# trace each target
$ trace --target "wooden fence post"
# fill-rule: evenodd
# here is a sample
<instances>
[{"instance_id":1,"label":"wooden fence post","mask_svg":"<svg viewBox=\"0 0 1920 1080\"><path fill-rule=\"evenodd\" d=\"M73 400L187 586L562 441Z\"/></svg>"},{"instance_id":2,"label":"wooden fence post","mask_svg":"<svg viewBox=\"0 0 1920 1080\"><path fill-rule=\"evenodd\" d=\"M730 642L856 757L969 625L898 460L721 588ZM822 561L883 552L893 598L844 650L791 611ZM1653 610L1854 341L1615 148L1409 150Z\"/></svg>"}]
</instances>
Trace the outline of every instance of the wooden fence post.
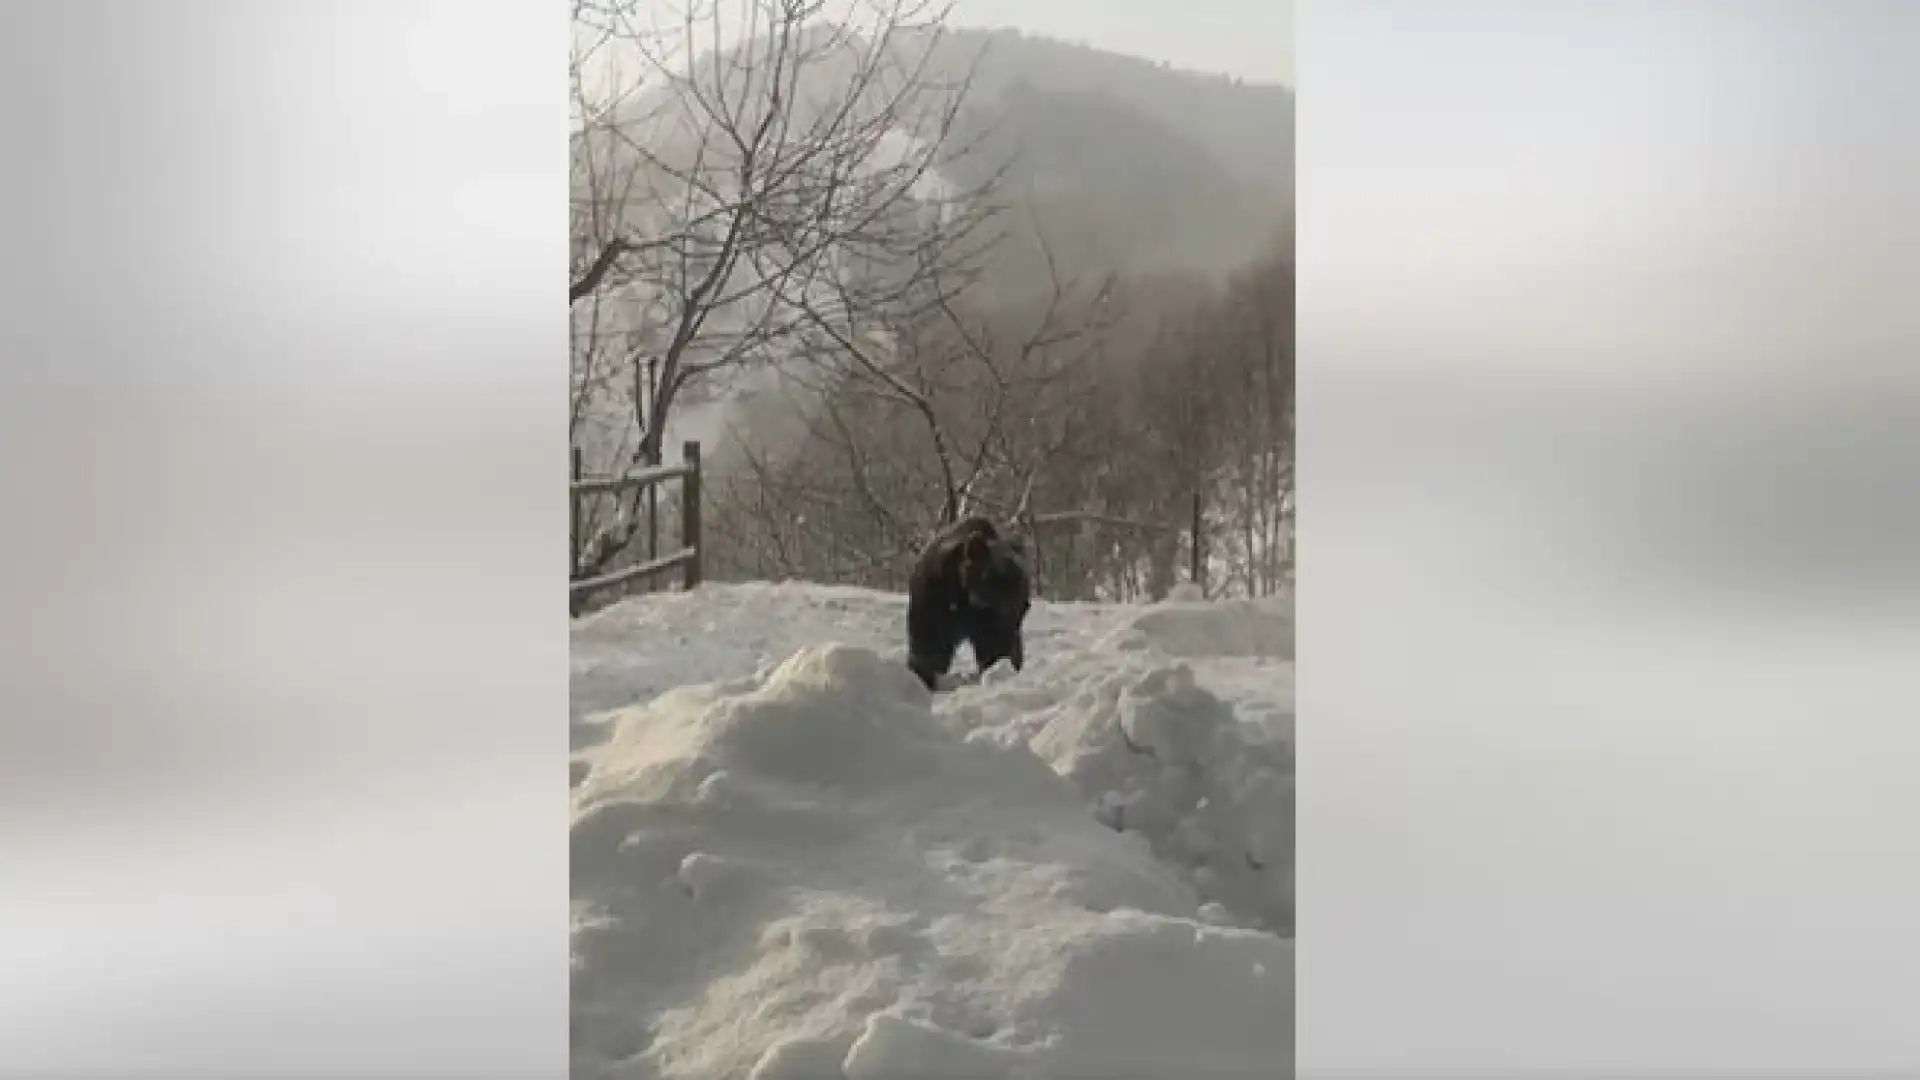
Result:
<instances>
[{"instance_id":1,"label":"wooden fence post","mask_svg":"<svg viewBox=\"0 0 1920 1080\"><path fill-rule=\"evenodd\" d=\"M1199 589L1204 599L1205 593L1205 563L1204 559L1202 497L1199 491L1195 490L1192 496L1191 531L1191 551L1190 578Z\"/></svg>"},{"instance_id":2,"label":"wooden fence post","mask_svg":"<svg viewBox=\"0 0 1920 1080\"><path fill-rule=\"evenodd\" d=\"M692 553L685 565L684 587L693 590L701 583L703 554L701 539L700 503L701 499L701 464L700 444L696 439L683 443L683 457L689 471L682 481L682 517L683 547L690 549Z\"/></svg>"},{"instance_id":3,"label":"wooden fence post","mask_svg":"<svg viewBox=\"0 0 1920 1080\"><path fill-rule=\"evenodd\" d=\"M580 538L581 524L580 497L573 487L583 477L583 455L581 446L575 445L571 449L569 497L570 528L568 580L570 585L579 572ZM570 616L578 617L581 609L581 598L573 594L570 588L569 605Z\"/></svg>"},{"instance_id":4,"label":"wooden fence post","mask_svg":"<svg viewBox=\"0 0 1920 1080\"><path fill-rule=\"evenodd\" d=\"M659 517L659 485L649 485L644 493L647 503L647 528L648 532L647 559L652 560L659 557L660 526ZM647 360L647 381L646 386L649 415L658 398L659 390L658 369L659 357L653 356ZM663 464L664 447L663 442L657 442L645 465L658 466ZM645 584L649 592L661 591L658 577L650 577Z\"/></svg>"},{"instance_id":5,"label":"wooden fence post","mask_svg":"<svg viewBox=\"0 0 1920 1080\"><path fill-rule=\"evenodd\" d=\"M580 498L569 486L570 530L569 569L568 578L570 582L577 572L578 566L580 531ZM581 446L576 445L571 448L570 481L576 483L583 477L583 455Z\"/></svg>"}]
</instances>

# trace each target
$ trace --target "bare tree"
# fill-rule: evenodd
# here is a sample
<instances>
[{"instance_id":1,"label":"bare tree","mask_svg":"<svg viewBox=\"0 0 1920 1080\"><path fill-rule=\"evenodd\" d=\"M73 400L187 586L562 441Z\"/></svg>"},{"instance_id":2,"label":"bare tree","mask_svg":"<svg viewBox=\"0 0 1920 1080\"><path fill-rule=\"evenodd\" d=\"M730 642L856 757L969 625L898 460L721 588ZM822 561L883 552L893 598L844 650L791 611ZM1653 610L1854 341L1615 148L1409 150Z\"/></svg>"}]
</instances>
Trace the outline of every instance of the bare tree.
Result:
<instances>
[{"instance_id":1,"label":"bare tree","mask_svg":"<svg viewBox=\"0 0 1920 1080\"><path fill-rule=\"evenodd\" d=\"M1194 271L1118 281L1093 245L1070 242L1064 267L1037 217L1023 234L997 172L954 160L973 154L956 121L971 72L933 62L941 10L885 6L866 36L819 17L824 6L811 0L738 0L739 46L708 42L718 17L710 6L646 32L611 19L613 41L633 41L655 92L630 98L605 121L603 159L629 168L591 170L622 212L583 213L575 280L590 282L577 311L613 310L622 322L603 334L584 324L575 350L606 355L599 399L625 404L613 469L656 455L668 421L723 387L752 392L728 414L744 422L708 455L707 571L711 577L791 577L899 588L916 550L939 524L976 511L1021 520L1034 535L1048 596L1120 599L1166 596L1186 565L1194 498L1199 497L1212 592L1276 593L1290 576L1292 501L1292 287L1289 237L1278 237L1272 257L1224 282ZM952 174L989 178L966 192L950 188Z\"/></svg>"},{"instance_id":2,"label":"bare tree","mask_svg":"<svg viewBox=\"0 0 1920 1080\"><path fill-rule=\"evenodd\" d=\"M953 75L934 61L946 8L920 0L891 0L833 8L824 0L696 0L678 9L633 0L577 1L575 7L573 182L574 433L597 471L615 473L660 460L670 422L689 395L721 393L743 375L822 361L964 286L976 255L991 246L991 209L980 188L952 191L942 165L968 150L954 136L971 69ZM584 571L616 557L632 538L639 514L619 507L587 532L575 565ZM852 331L843 339L818 332L828 324Z\"/></svg>"},{"instance_id":3,"label":"bare tree","mask_svg":"<svg viewBox=\"0 0 1920 1080\"><path fill-rule=\"evenodd\" d=\"M1189 500L1198 492L1205 512L1203 545L1224 576L1211 591L1266 595L1282 591L1291 574L1293 491L1293 279L1290 238L1282 235L1269 256L1235 274L1224 287L1167 329L1156 345L1154 360L1139 372L1137 427L1163 465L1141 471L1162 500ZM1152 514L1172 511L1164 505Z\"/></svg>"},{"instance_id":4,"label":"bare tree","mask_svg":"<svg viewBox=\"0 0 1920 1080\"><path fill-rule=\"evenodd\" d=\"M742 518L726 542L741 548L715 562L746 573L772 562L783 576L817 576L884 587L898 584L910 559L938 526L975 512L1040 521L1024 514L1040 475L1076 431L1063 417L1095 386L1113 320L1111 278L1079 283L1056 273L1045 294L1013 306L1001 297L983 307L971 289L898 311L899 317L866 327L840 324L819 308L802 305L823 345L792 373L784 403L798 430L773 435L761 429L738 448L739 475L718 481L716 518Z\"/></svg>"},{"instance_id":5,"label":"bare tree","mask_svg":"<svg viewBox=\"0 0 1920 1080\"><path fill-rule=\"evenodd\" d=\"M1044 417L1052 435L1031 489L1049 595L1068 598L1125 600L1166 597L1199 544L1208 567L1209 594L1269 595L1284 591L1292 576L1293 288L1290 236L1277 236L1267 257L1218 283L1201 276L1176 275L1137 279L1114 295L1126 321L1095 372ZM1190 527L1196 496L1201 504L1200 534L1195 538Z\"/></svg>"}]
</instances>

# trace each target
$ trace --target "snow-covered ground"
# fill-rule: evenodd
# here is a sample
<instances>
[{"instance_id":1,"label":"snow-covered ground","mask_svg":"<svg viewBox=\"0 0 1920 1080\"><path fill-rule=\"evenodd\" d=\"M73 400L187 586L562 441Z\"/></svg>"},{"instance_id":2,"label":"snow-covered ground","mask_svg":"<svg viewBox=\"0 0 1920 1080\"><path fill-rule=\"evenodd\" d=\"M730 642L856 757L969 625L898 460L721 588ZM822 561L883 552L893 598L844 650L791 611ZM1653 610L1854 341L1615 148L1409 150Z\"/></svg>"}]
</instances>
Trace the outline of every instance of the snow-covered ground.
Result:
<instances>
[{"instance_id":1,"label":"snow-covered ground","mask_svg":"<svg viewBox=\"0 0 1920 1080\"><path fill-rule=\"evenodd\" d=\"M841 587L730 584L628 600L577 622L573 634L573 1067L575 1077L740 1077L756 1080L967 1077L1283 1077L1292 1071L1293 788L1291 627L1283 606L1247 603L1134 606L1037 603L1029 620L1027 670L990 672L983 684L932 698L903 667L904 597Z\"/></svg>"}]
</instances>

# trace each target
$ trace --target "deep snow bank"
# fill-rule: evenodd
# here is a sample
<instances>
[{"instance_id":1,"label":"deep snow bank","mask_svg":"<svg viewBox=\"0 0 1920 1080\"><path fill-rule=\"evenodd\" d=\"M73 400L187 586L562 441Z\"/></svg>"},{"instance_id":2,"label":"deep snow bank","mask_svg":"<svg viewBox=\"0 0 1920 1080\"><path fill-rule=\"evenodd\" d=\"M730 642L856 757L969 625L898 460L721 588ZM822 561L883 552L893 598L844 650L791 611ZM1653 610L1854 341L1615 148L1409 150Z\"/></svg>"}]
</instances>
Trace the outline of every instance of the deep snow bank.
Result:
<instances>
[{"instance_id":1,"label":"deep snow bank","mask_svg":"<svg viewBox=\"0 0 1920 1080\"><path fill-rule=\"evenodd\" d=\"M899 661L900 598L858 590L799 585L733 585L627 601L575 625L574 1037L575 1075L817 1077L1286 1075L1291 1055L1292 794L1291 669L1273 605L1037 605L1030 623L1030 666L931 701Z\"/></svg>"},{"instance_id":2,"label":"deep snow bank","mask_svg":"<svg viewBox=\"0 0 1920 1080\"><path fill-rule=\"evenodd\" d=\"M1176 601L1142 607L1120 625L1105 644L1115 648L1159 651L1169 656L1191 658L1256 657L1292 660L1294 653L1292 622L1281 602L1265 600Z\"/></svg>"},{"instance_id":3,"label":"deep snow bank","mask_svg":"<svg viewBox=\"0 0 1920 1080\"><path fill-rule=\"evenodd\" d=\"M1191 885L1208 905L1204 917L1293 934L1293 794L1291 753L1287 744L1252 738L1227 704L1197 685L1190 667L1158 666L1097 681L1054 709L1029 745L1060 774L1073 782L1103 825L1143 837L1157 855Z\"/></svg>"}]
</instances>

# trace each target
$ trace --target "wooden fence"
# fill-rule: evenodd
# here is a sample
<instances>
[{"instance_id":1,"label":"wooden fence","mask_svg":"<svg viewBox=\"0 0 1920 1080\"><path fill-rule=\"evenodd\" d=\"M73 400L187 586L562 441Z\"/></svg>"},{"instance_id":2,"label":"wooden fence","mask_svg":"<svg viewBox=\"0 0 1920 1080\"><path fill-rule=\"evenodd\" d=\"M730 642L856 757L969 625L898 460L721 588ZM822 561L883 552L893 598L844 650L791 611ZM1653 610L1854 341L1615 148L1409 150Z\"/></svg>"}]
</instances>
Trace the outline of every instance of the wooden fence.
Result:
<instances>
[{"instance_id":1,"label":"wooden fence","mask_svg":"<svg viewBox=\"0 0 1920 1080\"><path fill-rule=\"evenodd\" d=\"M570 510L570 599L572 609L577 613L588 596L597 591L665 573L677 567L682 569L684 588L696 588L702 580L701 514L701 458L699 441L684 442L681 463L655 465L621 477L585 478L581 475L581 455L578 447L573 448ZM579 576L577 562L580 554L581 504L584 498L619 494L636 489L647 489L656 509L653 492L658 486L678 479L681 493L681 549L661 556L655 548L643 562L587 577ZM649 513L649 529L658 529L657 514Z\"/></svg>"},{"instance_id":2,"label":"wooden fence","mask_svg":"<svg viewBox=\"0 0 1920 1080\"><path fill-rule=\"evenodd\" d=\"M680 462L651 466L621 477L583 477L580 449L573 447L570 492L570 609L578 616L591 594L641 580L659 577L679 567L684 589L699 587L704 575L701 503L702 481L701 448L699 441L687 441ZM643 559L618 569L584 576L580 573L583 500L618 495L637 489L645 490L649 505L645 520L649 534ZM1042 535L1055 527L1091 525L1144 533L1184 534L1188 542L1188 580L1205 591L1207 587L1205 534L1202 499L1197 493L1192 496L1190 521L1179 525L1131 520L1088 510L1019 515L1017 519L1031 534L1034 544L1036 586L1041 575ZM659 554L657 488L674 481L680 482L681 548L666 554ZM619 546L630 545L638 533L635 528Z\"/></svg>"},{"instance_id":3,"label":"wooden fence","mask_svg":"<svg viewBox=\"0 0 1920 1080\"><path fill-rule=\"evenodd\" d=\"M1189 581L1200 588L1204 596L1206 588L1206 552L1202 496L1196 492L1191 497L1191 520L1184 526L1129 519L1087 510L1075 510L1026 515L1020 518L1034 539L1036 562L1041 558L1042 534L1055 526L1095 525L1132 532L1166 534L1184 533L1188 540L1189 556L1188 565ZM1040 569L1036 566L1036 578Z\"/></svg>"}]
</instances>

